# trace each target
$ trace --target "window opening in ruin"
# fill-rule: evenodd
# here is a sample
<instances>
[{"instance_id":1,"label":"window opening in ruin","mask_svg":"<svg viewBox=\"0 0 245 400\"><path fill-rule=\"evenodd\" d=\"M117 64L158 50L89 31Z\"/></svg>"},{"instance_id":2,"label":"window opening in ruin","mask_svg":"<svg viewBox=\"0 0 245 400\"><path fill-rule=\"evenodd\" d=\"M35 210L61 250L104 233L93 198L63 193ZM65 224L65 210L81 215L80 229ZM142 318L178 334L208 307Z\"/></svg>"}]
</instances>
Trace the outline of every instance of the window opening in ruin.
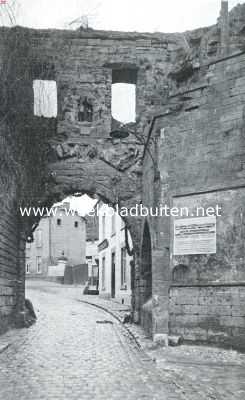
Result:
<instances>
[{"instance_id":1,"label":"window opening in ruin","mask_svg":"<svg viewBox=\"0 0 245 400\"><path fill-rule=\"evenodd\" d=\"M33 80L34 103L34 115L36 116L50 118L57 117L57 86L55 81L49 80Z\"/></svg>"},{"instance_id":2,"label":"window opening in ruin","mask_svg":"<svg viewBox=\"0 0 245 400\"><path fill-rule=\"evenodd\" d=\"M126 123L135 122L136 118L136 86L133 84L120 83L116 83L112 85L112 98L111 107L112 117L118 121L125 124Z\"/></svg>"},{"instance_id":3,"label":"window opening in ruin","mask_svg":"<svg viewBox=\"0 0 245 400\"><path fill-rule=\"evenodd\" d=\"M111 101L111 107L112 117L118 121L122 123L134 123L136 120L136 92L137 74L137 70L132 68L127 68L119 69L121 68L112 69L112 78Z\"/></svg>"}]
</instances>

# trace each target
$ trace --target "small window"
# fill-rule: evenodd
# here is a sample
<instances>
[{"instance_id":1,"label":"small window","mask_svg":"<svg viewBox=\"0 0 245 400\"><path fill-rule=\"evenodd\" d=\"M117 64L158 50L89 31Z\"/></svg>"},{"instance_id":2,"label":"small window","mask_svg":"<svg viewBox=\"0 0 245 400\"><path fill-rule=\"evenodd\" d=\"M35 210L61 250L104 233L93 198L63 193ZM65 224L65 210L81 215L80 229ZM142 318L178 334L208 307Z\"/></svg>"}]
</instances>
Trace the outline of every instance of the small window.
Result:
<instances>
[{"instance_id":1,"label":"small window","mask_svg":"<svg viewBox=\"0 0 245 400\"><path fill-rule=\"evenodd\" d=\"M74 223L74 227L77 228L78 226L78 221L75 221Z\"/></svg>"},{"instance_id":2,"label":"small window","mask_svg":"<svg viewBox=\"0 0 245 400\"><path fill-rule=\"evenodd\" d=\"M39 275L42 271L42 267L41 269L42 265L42 260L41 256L37 256L36 259L36 270Z\"/></svg>"},{"instance_id":3,"label":"small window","mask_svg":"<svg viewBox=\"0 0 245 400\"><path fill-rule=\"evenodd\" d=\"M102 290L105 290L105 264L106 260L104 256L102 259Z\"/></svg>"},{"instance_id":4,"label":"small window","mask_svg":"<svg viewBox=\"0 0 245 400\"><path fill-rule=\"evenodd\" d=\"M102 217L102 239L105 239L105 221L106 223L105 219L106 217L104 214Z\"/></svg>"},{"instance_id":5,"label":"small window","mask_svg":"<svg viewBox=\"0 0 245 400\"><path fill-rule=\"evenodd\" d=\"M114 235L116 232L116 215L114 211L111 218L111 235Z\"/></svg>"},{"instance_id":6,"label":"small window","mask_svg":"<svg viewBox=\"0 0 245 400\"><path fill-rule=\"evenodd\" d=\"M57 117L57 86L55 81L49 80L33 80L34 102L34 115L41 117L41 116L48 118Z\"/></svg>"},{"instance_id":7,"label":"small window","mask_svg":"<svg viewBox=\"0 0 245 400\"><path fill-rule=\"evenodd\" d=\"M42 230L38 229L36 232L35 236L36 246L38 248L42 247Z\"/></svg>"},{"instance_id":8,"label":"small window","mask_svg":"<svg viewBox=\"0 0 245 400\"><path fill-rule=\"evenodd\" d=\"M127 280L126 271L126 248L124 247L125 248L121 248L121 285L123 288L126 284L126 278Z\"/></svg>"},{"instance_id":9,"label":"small window","mask_svg":"<svg viewBox=\"0 0 245 400\"><path fill-rule=\"evenodd\" d=\"M61 226L61 219L57 219L57 225L60 226Z\"/></svg>"},{"instance_id":10,"label":"small window","mask_svg":"<svg viewBox=\"0 0 245 400\"><path fill-rule=\"evenodd\" d=\"M27 258L26 263L26 273L29 274L31 269L30 262Z\"/></svg>"}]
</instances>

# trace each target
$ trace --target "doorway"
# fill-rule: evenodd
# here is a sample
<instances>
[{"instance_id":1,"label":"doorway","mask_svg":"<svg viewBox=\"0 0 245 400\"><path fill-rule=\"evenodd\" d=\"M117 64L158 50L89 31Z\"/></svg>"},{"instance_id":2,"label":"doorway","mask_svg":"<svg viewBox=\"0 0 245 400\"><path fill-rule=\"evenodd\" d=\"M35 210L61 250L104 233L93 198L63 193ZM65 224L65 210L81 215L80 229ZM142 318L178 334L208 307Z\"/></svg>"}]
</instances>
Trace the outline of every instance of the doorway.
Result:
<instances>
[{"instance_id":1,"label":"doorway","mask_svg":"<svg viewBox=\"0 0 245 400\"><path fill-rule=\"evenodd\" d=\"M142 262L142 276L144 284L143 297L143 303L147 302L152 296L152 259L151 238L150 231L148 223L149 222L145 222L143 235L142 250L141 256Z\"/></svg>"},{"instance_id":2,"label":"doorway","mask_svg":"<svg viewBox=\"0 0 245 400\"><path fill-rule=\"evenodd\" d=\"M115 252L113 252L111 256L111 297L114 298L115 298Z\"/></svg>"}]
</instances>

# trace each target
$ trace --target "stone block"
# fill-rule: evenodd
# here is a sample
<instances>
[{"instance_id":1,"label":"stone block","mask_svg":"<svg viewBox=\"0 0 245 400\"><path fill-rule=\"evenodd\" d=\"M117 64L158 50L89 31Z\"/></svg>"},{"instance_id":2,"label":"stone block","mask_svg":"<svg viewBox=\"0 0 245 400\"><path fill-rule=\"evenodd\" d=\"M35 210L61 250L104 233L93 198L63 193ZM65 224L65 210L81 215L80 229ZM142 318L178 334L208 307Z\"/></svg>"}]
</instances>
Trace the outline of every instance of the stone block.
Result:
<instances>
[{"instance_id":1,"label":"stone block","mask_svg":"<svg viewBox=\"0 0 245 400\"><path fill-rule=\"evenodd\" d=\"M168 347L168 335L166 334L162 334L158 333L153 336L153 342L157 345L164 347Z\"/></svg>"}]
</instances>

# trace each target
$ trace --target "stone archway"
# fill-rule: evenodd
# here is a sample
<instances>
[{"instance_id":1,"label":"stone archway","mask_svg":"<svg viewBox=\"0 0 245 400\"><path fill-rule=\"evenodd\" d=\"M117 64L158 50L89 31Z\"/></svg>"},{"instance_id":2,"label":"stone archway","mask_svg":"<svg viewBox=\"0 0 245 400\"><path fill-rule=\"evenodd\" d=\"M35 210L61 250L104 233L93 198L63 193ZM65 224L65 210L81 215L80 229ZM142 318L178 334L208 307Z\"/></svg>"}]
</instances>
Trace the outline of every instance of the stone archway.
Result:
<instances>
[{"instance_id":1,"label":"stone archway","mask_svg":"<svg viewBox=\"0 0 245 400\"><path fill-rule=\"evenodd\" d=\"M129 48L126 54L122 43L123 39L128 42L128 34L121 33L112 38L111 33L89 32L61 32L51 31L47 33L19 28L14 28L1 37L3 44L3 69L7 74L1 79L6 95L6 100L0 110L5 117L0 129L0 136L4 142L3 151L7 166L1 175L4 181L4 189L8 190L11 202L6 200L6 194L2 201L6 209L5 216L0 216L1 220L5 219L12 224L8 229L3 226L3 234L8 237L4 242L2 259L5 260L11 248L11 257L3 274L4 285L7 278L8 290L14 302L14 307L5 306L9 316L8 321L15 319L12 312L22 313L24 305L24 286L25 274L24 255L25 241L38 224L39 218L35 216L23 218L18 214L19 207L50 207L55 203L76 192L99 196L101 200L114 206L117 204L128 209L140 203L142 195L142 159L144 155L144 145L133 134L125 139L114 139L110 136L113 126L111 111L111 87L114 80L133 80L137 85L136 112L136 123L128 128L143 136L148 120L148 112L153 111L148 98L156 97L156 92L152 85L152 75L149 71L159 57L160 48L164 58L166 51L162 45L165 39L159 39L159 50L148 46L149 39L142 35L142 40L147 42L147 51L138 47L137 40L132 40L131 35ZM32 86L36 80L45 82L52 81L57 90L57 114L47 115L35 112L35 94ZM127 226L130 231L133 242L135 257L135 281L139 283L140 260L141 218L133 217L126 217ZM183 46L178 38L175 41L176 49ZM137 311L140 306L137 293ZM44 91L43 95L49 102L49 98ZM70 55L75 54L75 63ZM171 68L171 63L167 61L167 67ZM113 46L106 38L113 41ZM159 99L163 95L160 90Z\"/></svg>"}]
</instances>

